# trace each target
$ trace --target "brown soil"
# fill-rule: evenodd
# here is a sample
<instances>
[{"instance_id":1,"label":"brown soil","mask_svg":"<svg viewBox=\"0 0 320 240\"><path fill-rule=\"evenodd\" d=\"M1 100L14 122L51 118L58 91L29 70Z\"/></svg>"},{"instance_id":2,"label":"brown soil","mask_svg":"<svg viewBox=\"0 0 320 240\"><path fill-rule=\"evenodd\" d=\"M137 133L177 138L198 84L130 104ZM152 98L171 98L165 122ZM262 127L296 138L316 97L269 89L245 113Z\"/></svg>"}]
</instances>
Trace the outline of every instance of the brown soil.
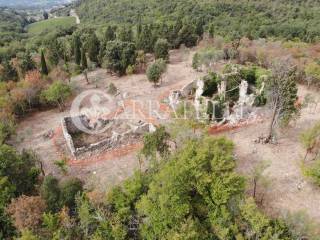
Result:
<instances>
[{"instance_id":1,"label":"brown soil","mask_svg":"<svg viewBox=\"0 0 320 240\"><path fill-rule=\"evenodd\" d=\"M278 214L287 211L293 212L304 211L313 219L320 222L320 188L309 182L301 173L301 164L305 151L299 141L299 137L302 132L315 124L320 118L320 110L312 104L302 110L300 118L289 127L281 131L278 136L278 145L266 144L267 145L253 143L259 136L267 134L269 122L267 117L264 122L241 128L225 133L227 137L234 141L235 145L235 153L237 158L239 171L246 174L250 172L255 164L262 161L267 161L270 165L265 174L269 180L270 186L266 189L259 189L259 191L265 191L264 207L272 214ZM320 99L320 96L317 92L309 90L305 87L299 85L299 96L303 99L307 94L312 95L318 103Z\"/></svg>"},{"instance_id":2,"label":"brown soil","mask_svg":"<svg viewBox=\"0 0 320 240\"><path fill-rule=\"evenodd\" d=\"M141 142L137 142L133 144L126 145L97 156L90 156L86 159L80 161L72 158L67 148L62 134L62 130L60 125L62 117L69 115L70 102L64 112L53 110L34 113L22 120L19 124L16 136L11 140L16 147L20 150L24 148L33 149L39 156L43 163L46 174L52 174L61 177L63 177L54 162L60 159L65 158L69 159L69 166L68 175L80 178L85 181L88 188L92 187L97 188L102 187L98 190L105 191L107 186L111 186L133 174L133 172L141 167L136 154L141 147ZM122 94L126 92L127 98L125 102L125 107L129 109L136 107L140 113L142 120L156 124L160 121L156 115L150 116L147 114L148 110L148 106L140 105L136 106L134 102L136 100L144 102L151 100L157 102L162 100L169 95L170 91L180 88L191 81L197 78L200 74L192 70L191 65L191 54L187 63L181 61L182 57L179 51L170 52L171 60L161 86L154 88L153 84L149 83L145 74L137 74L129 76L125 76L121 78L108 74L106 70L100 69L93 71L88 74L90 84L88 85L82 74L71 79L71 84L75 92L75 96L86 90L93 89L99 89L107 92L107 87L111 82L119 89ZM81 144L97 140L91 139L82 136L79 143ZM49 139L43 136L50 131L54 132L53 138ZM167 110L164 104L160 104L160 109Z\"/></svg>"}]
</instances>

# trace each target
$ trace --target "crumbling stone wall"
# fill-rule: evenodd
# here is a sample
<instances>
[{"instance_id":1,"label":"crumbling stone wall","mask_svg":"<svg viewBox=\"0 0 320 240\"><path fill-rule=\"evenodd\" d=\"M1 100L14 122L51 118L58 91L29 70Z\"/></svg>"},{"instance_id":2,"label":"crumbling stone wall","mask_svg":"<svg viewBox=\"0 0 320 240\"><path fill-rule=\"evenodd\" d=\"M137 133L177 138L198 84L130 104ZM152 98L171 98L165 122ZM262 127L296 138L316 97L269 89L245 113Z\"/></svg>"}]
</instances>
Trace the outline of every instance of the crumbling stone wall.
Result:
<instances>
[{"instance_id":1,"label":"crumbling stone wall","mask_svg":"<svg viewBox=\"0 0 320 240\"><path fill-rule=\"evenodd\" d=\"M113 149L118 147L122 145L125 145L130 143L134 143L140 139L146 133L155 131L155 127L151 123L147 123L140 121L137 125L128 123L130 129L123 133L117 133L116 130L118 129L114 129L112 136L107 137L101 141L84 146L80 147L75 147L74 141L71 135L81 132L74 123L75 118L69 117L62 118L62 123L63 134L66 141L68 147L73 157L77 157L83 154L87 153L91 154L92 153L97 153ZM84 123L88 123L88 119L84 116L80 116L76 118L84 121Z\"/></svg>"},{"instance_id":2,"label":"crumbling stone wall","mask_svg":"<svg viewBox=\"0 0 320 240\"><path fill-rule=\"evenodd\" d=\"M182 87L180 91L182 96L184 97L188 97L196 87L197 81L198 80L195 80Z\"/></svg>"},{"instance_id":3,"label":"crumbling stone wall","mask_svg":"<svg viewBox=\"0 0 320 240\"><path fill-rule=\"evenodd\" d=\"M66 117L62 119L61 122L62 127L63 135L66 141L66 143L73 157L75 157L76 153L76 149L75 149L72 137L69 132L68 127L69 119L71 118Z\"/></svg>"}]
</instances>

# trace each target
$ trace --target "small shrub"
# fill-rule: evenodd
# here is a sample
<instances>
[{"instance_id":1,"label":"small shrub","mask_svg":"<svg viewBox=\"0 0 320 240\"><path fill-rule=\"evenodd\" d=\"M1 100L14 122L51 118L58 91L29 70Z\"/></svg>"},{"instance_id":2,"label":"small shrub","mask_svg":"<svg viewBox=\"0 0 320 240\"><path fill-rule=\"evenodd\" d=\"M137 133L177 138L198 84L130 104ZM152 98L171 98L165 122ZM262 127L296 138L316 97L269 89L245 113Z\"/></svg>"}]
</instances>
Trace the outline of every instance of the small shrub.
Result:
<instances>
[{"instance_id":1,"label":"small shrub","mask_svg":"<svg viewBox=\"0 0 320 240\"><path fill-rule=\"evenodd\" d=\"M15 133L15 127L16 127L14 118L12 116L9 118L3 118L0 123L0 143L3 144L6 139L11 135Z\"/></svg>"},{"instance_id":2,"label":"small shrub","mask_svg":"<svg viewBox=\"0 0 320 240\"><path fill-rule=\"evenodd\" d=\"M161 69L159 65L157 64L152 64L152 65L148 67L147 72L147 74L148 80L156 85L160 80L161 74Z\"/></svg>"},{"instance_id":3,"label":"small shrub","mask_svg":"<svg viewBox=\"0 0 320 240\"><path fill-rule=\"evenodd\" d=\"M320 159L319 159L315 161L315 162L308 166L304 165L303 164L302 170L303 168L303 174L307 177L318 186L320 187Z\"/></svg>"},{"instance_id":4,"label":"small shrub","mask_svg":"<svg viewBox=\"0 0 320 240\"><path fill-rule=\"evenodd\" d=\"M147 72L147 76L149 81L155 84L154 85L155 87L159 82L163 73L165 72L166 68L166 64L164 60L162 59L160 59L148 67Z\"/></svg>"},{"instance_id":5,"label":"small shrub","mask_svg":"<svg viewBox=\"0 0 320 240\"><path fill-rule=\"evenodd\" d=\"M233 101L238 101L239 97L239 87L238 87L241 82L241 78L239 74L235 74L227 77L226 82L227 80L227 85L226 90L227 90L226 94L226 98Z\"/></svg>"},{"instance_id":6,"label":"small shrub","mask_svg":"<svg viewBox=\"0 0 320 240\"><path fill-rule=\"evenodd\" d=\"M82 192L83 190L83 186L82 182L78 179L77 178L73 178L65 181L61 183L61 188L60 186L61 192L61 196L60 200L61 202L61 206L66 206L70 209L74 209L76 206L75 199L76 195Z\"/></svg>"},{"instance_id":7,"label":"small shrub","mask_svg":"<svg viewBox=\"0 0 320 240\"><path fill-rule=\"evenodd\" d=\"M193 69L198 70L200 66L200 58L199 53L195 53L193 57L192 64Z\"/></svg>"},{"instance_id":8,"label":"small shrub","mask_svg":"<svg viewBox=\"0 0 320 240\"><path fill-rule=\"evenodd\" d=\"M308 155L311 154L313 154L313 159L317 158L318 155L320 151L320 122L314 126L303 133L301 134L300 139L301 142L306 150L305 160L306 160Z\"/></svg>"},{"instance_id":9,"label":"small shrub","mask_svg":"<svg viewBox=\"0 0 320 240\"><path fill-rule=\"evenodd\" d=\"M130 65L129 65L126 70L126 74L129 75L130 75L134 74L135 70L134 66Z\"/></svg>"},{"instance_id":10,"label":"small shrub","mask_svg":"<svg viewBox=\"0 0 320 240\"><path fill-rule=\"evenodd\" d=\"M266 105L267 101L267 99L264 93L261 94L256 96L254 102L254 106L255 106L257 107Z\"/></svg>"},{"instance_id":11,"label":"small shrub","mask_svg":"<svg viewBox=\"0 0 320 240\"><path fill-rule=\"evenodd\" d=\"M310 218L306 212L302 211L297 211L299 212L289 213L291 212L286 212L283 217L285 222L290 230L290 231L292 235L292 239L304 239L315 240L320 239L316 236L318 236L318 225Z\"/></svg>"},{"instance_id":12,"label":"small shrub","mask_svg":"<svg viewBox=\"0 0 320 240\"><path fill-rule=\"evenodd\" d=\"M56 81L51 85L50 85L48 89L44 90L41 94L41 98L46 102L50 104L52 104L58 106L61 112L64 109L65 101L71 94L72 92L70 86L66 84L61 81Z\"/></svg>"},{"instance_id":13,"label":"small shrub","mask_svg":"<svg viewBox=\"0 0 320 240\"><path fill-rule=\"evenodd\" d=\"M61 159L63 160L58 160L53 163L59 168L59 169L63 174L67 174L68 168L67 164L67 160L65 159Z\"/></svg>"},{"instance_id":14,"label":"small shrub","mask_svg":"<svg viewBox=\"0 0 320 240\"><path fill-rule=\"evenodd\" d=\"M256 84L256 68L254 67L245 67L240 70L241 78L245 80L250 84Z\"/></svg>"},{"instance_id":15,"label":"small shrub","mask_svg":"<svg viewBox=\"0 0 320 240\"><path fill-rule=\"evenodd\" d=\"M158 39L155 45L154 50L155 54L155 58L158 59L162 58L163 59L168 60L169 56L169 44L167 40L165 39Z\"/></svg>"},{"instance_id":16,"label":"small shrub","mask_svg":"<svg viewBox=\"0 0 320 240\"><path fill-rule=\"evenodd\" d=\"M305 72L308 78L309 77L311 79L312 83L314 83L319 84L320 80L320 64L315 62L308 64L305 68Z\"/></svg>"},{"instance_id":17,"label":"small shrub","mask_svg":"<svg viewBox=\"0 0 320 240\"><path fill-rule=\"evenodd\" d=\"M203 76L204 85L204 89L203 96L211 97L212 95L218 91L218 85L220 82L220 80L217 74L212 72L210 73L204 77Z\"/></svg>"},{"instance_id":18,"label":"small shrub","mask_svg":"<svg viewBox=\"0 0 320 240\"><path fill-rule=\"evenodd\" d=\"M118 92L118 90L114 84L112 83L110 83L108 87L108 92L109 94L114 95Z\"/></svg>"}]
</instances>

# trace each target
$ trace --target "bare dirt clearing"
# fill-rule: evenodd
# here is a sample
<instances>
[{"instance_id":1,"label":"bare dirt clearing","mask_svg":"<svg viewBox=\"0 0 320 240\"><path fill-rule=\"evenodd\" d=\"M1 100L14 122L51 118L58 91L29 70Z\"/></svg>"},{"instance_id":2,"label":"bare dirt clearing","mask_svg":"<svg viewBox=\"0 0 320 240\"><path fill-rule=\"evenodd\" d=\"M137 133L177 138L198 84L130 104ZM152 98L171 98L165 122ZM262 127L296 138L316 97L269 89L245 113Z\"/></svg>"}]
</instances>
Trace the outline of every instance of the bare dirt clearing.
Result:
<instances>
[{"instance_id":1,"label":"bare dirt clearing","mask_svg":"<svg viewBox=\"0 0 320 240\"><path fill-rule=\"evenodd\" d=\"M271 183L266 193L264 204L267 210L272 214L277 214L286 211L295 212L300 211L304 211L312 218L320 223L320 193L319 188L306 180L302 175L300 166L305 152L299 141L299 134L314 125L320 118L319 106L315 109L316 105L311 105L303 109L300 117L293 126L283 130L279 136L279 144L275 145L267 144L268 145L259 144L255 144L254 140L258 138L261 134L267 134L269 123L268 119L261 123L250 126L226 133L225 135L234 141L236 147L235 151L238 161L239 172L246 173L251 171L254 164L263 161L269 161L270 167L266 170L265 174L269 179ZM303 86L299 86L299 95L302 99L309 94L314 98L315 102L320 102L320 95L314 91L309 90Z\"/></svg>"},{"instance_id":2,"label":"bare dirt clearing","mask_svg":"<svg viewBox=\"0 0 320 240\"><path fill-rule=\"evenodd\" d=\"M171 90L178 89L197 78L200 74L192 70L191 66L191 54L187 61L182 61L184 56L178 51L172 51L170 54L170 64L169 64L161 86L156 88L149 82L144 74L138 74L119 78L108 74L106 70L99 69L88 74L90 85L87 84L85 78L81 75L72 78L71 83L76 96L77 95L88 89L98 89L107 92L107 88L111 82L119 89L121 93L126 95L126 100L137 100L144 102L150 100L157 102L168 96ZM71 157L62 134L61 123L62 118L69 115L70 102L67 107L65 112L60 113L58 110L53 110L35 113L27 117L19 124L16 136L12 140L15 146L19 149L33 149L39 156L43 163L46 174L60 175L59 169L55 166L54 162L63 158L71 159ZM108 152L88 159L79 161L73 160L69 161L69 168L68 175L78 177L86 182L88 187L99 187L100 190L105 191L109 187L131 175L139 166L137 155L137 150L141 147L141 143L137 143L132 145L122 147L112 152ZM43 137L50 131L54 132L52 139Z\"/></svg>"}]
</instances>

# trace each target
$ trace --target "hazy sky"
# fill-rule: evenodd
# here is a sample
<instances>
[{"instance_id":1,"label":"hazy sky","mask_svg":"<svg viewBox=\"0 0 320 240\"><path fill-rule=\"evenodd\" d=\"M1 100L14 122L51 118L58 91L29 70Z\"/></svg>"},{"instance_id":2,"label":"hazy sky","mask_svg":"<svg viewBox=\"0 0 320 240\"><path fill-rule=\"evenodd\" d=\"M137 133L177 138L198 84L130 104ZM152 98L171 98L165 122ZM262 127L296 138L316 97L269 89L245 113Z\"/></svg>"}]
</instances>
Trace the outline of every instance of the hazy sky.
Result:
<instances>
[{"instance_id":1,"label":"hazy sky","mask_svg":"<svg viewBox=\"0 0 320 240\"><path fill-rule=\"evenodd\" d=\"M0 6L8 6L13 7L17 6L34 7L49 7L63 3L67 3L73 1L71 0L0 0Z\"/></svg>"}]
</instances>

